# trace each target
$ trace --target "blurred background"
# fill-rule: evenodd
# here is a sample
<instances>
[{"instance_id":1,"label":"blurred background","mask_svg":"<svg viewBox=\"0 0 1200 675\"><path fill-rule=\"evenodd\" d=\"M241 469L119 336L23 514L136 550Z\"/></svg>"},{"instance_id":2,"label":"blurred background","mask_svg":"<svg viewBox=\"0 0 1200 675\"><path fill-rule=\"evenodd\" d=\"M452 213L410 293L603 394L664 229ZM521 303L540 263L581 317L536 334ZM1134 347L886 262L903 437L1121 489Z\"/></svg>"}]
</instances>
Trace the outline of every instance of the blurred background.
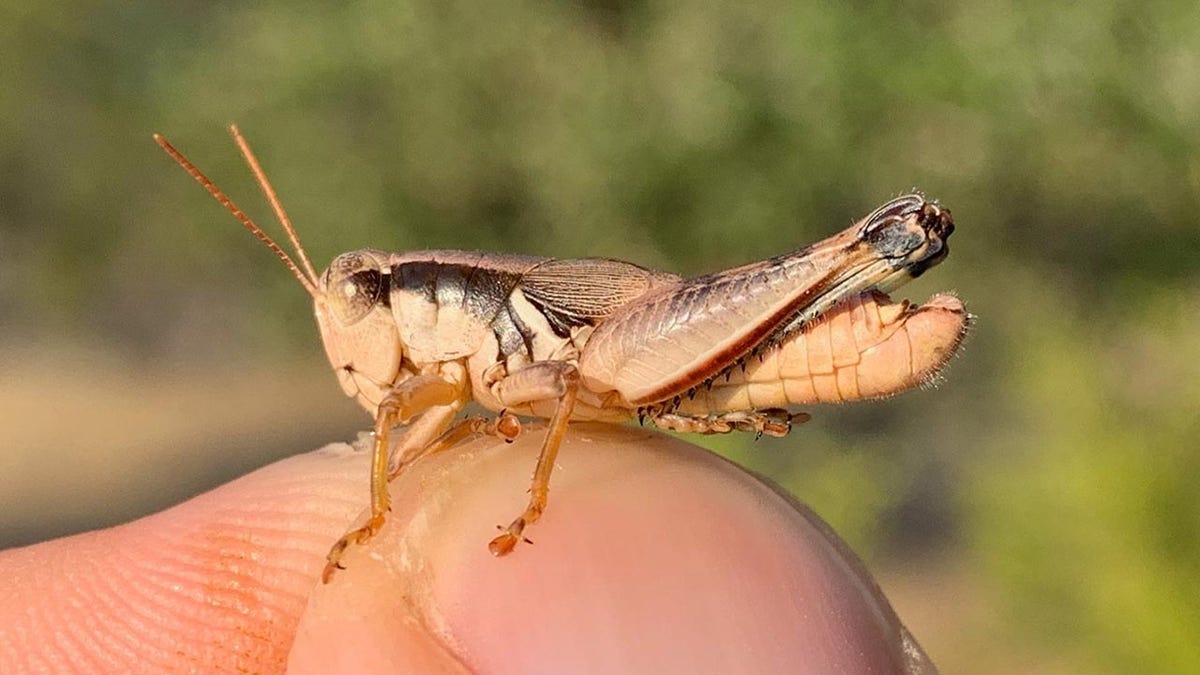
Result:
<instances>
[{"instance_id":1,"label":"blurred background","mask_svg":"<svg viewBox=\"0 0 1200 675\"><path fill-rule=\"evenodd\" d=\"M0 546L14 546L127 520L171 505L277 458L354 436L370 419L341 393L323 355L307 297L288 273L160 151L150 133L162 131L265 226L274 222L224 128L236 120L258 153L318 266L351 248L470 248L557 256L610 256L691 275L777 254L840 230L890 197L917 186L952 209L959 226L947 261L901 293L916 300L955 289L978 317L973 335L938 387L886 401L813 409L814 419L782 441L741 436L693 439L775 479L823 514L873 569L904 620L946 672L1194 672L1200 664L1200 265L1200 6L1192 2L988 3L986 9L933 1L912 4L760 2L728 7L653 1L477 3L150 3L143 7L5 0L0 10Z\"/></svg>"}]
</instances>

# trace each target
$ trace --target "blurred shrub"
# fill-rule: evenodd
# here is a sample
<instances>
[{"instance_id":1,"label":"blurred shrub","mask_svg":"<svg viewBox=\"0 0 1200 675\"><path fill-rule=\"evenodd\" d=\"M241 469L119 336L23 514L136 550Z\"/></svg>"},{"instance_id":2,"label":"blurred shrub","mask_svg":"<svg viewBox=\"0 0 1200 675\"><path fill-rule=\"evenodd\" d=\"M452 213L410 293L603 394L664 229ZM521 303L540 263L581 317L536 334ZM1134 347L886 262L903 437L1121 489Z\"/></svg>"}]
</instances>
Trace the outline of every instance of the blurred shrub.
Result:
<instances>
[{"instance_id":1,"label":"blurred shrub","mask_svg":"<svg viewBox=\"0 0 1200 675\"><path fill-rule=\"evenodd\" d=\"M1197 497L1197 300L1200 188L1200 4L1180 2L1000 3L711 4L643 2L175 3L144 6L10 1L0 12L0 110L0 307L9 341L23 335L87 336L152 365L156 358L213 360L250 345L259 353L302 348L320 357L304 296L270 258L158 151L149 134L161 130L262 221L270 219L222 126L236 120L254 145L318 263L350 248L478 248L561 256L606 255L692 274L771 254L835 231L893 195L917 185L952 208L960 225L950 261L913 287L917 297L938 287L956 287L981 319L943 389L852 408L825 410L784 444L712 438L707 441L800 493L867 554L966 549L1013 602L1001 640L1033 640L1090 669L1161 671L1196 662Z\"/></svg>"}]
</instances>

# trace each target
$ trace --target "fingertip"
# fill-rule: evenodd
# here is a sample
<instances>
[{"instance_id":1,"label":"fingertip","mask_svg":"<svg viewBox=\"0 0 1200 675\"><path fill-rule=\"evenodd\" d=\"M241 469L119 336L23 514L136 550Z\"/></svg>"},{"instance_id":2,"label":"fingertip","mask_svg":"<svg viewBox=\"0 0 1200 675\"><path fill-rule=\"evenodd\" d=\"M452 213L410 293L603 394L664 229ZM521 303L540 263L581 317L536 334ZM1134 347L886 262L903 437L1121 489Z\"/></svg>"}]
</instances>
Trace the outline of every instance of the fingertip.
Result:
<instances>
[{"instance_id":1,"label":"fingertip","mask_svg":"<svg viewBox=\"0 0 1200 675\"><path fill-rule=\"evenodd\" d=\"M553 480L549 509L511 554L496 559L486 548L498 524L508 522L525 507L527 483L542 440L536 428L509 446L488 438L422 461L392 484L393 510L385 528L368 545L351 547L331 585L317 585L329 547L366 501L367 455L342 446L287 459L161 514L117 528L0 555L0 572L14 580L0 622L39 646L4 643L0 652L105 664L113 669L180 668L274 671L286 664L295 672L607 670L791 670L799 662L819 670L933 672L857 559L815 515L722 459L671 437L630 428L578 425L566 437ZM0 660L17 670L34 662ZM146 631L144 616L155 616L153 630Z\"/></svg>"},{"instance_id":2,"label":"fingertip","mask_svg":"<svg viewBox=\"0 0 1200 675\"><path fill-rule=\"evenodd\" d=\"M525 434L515 445L477 443L429 460L401 476L391 487L395 500L388 524L367 546L352 547L344 559L348 568L313 594L299 630L292 665L311 661L329 669L350 659L442 659L441 664L494 673L540 670L637 671L668 667L675 670L790 670L801 662L818 670L912 672L914 645L861 564L819 518L724 460L677 439L636 429L581 425L571 429L559 456L546 515L525 533L535 544L520 543L510 555L493 557L485 544L525 506L525 487L540 444L540 433Z\"/></svg>"},{"instance_id":3,"label":"fingertip","mask_svg":"<svg viewBox=\"0 0 1200 675\"><path fill-rule=\"evenodd\" d=\"M337 574L330 584L319 584L314 589L296 634L288 660L288 673L380 673L387 672L442 673L469 672L453 648L442 640L438 632L423 622L422 613L414 610L405 594L405 585L379 560L371 556L363 556L354 567Z\"/></svg>"}]
</instances>

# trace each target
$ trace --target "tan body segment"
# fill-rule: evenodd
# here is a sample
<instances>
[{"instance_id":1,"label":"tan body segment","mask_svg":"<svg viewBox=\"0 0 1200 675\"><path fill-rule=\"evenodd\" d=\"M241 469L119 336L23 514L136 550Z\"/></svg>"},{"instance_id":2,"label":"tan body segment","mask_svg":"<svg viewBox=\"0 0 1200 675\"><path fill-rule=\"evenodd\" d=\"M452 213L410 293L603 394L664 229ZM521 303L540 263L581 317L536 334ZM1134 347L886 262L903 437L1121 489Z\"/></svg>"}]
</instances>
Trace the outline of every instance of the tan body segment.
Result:
<instances>
[{"instance_id":1,"label":"tan body segment","mask_svg":"<svg viewBox=\"0 0 1200 675\"><path fill-rule=\"evenodd\" d=\"M731 368L729 378L717 377L710 388L700 388L677 408L681 414L704 414L710 411L773 408L821 403L840 403L884 397L931 382L953 355L966 332L969 317L961 301L953 295L940 295L916 308L905 302L891 304L872 292L851 298L817 322L777 346L747 360L744 368Z\"/></svg>"},{"instance_id":2,"label":"tan body segment","mask_svg":"<svg viewBox=\"0 0 1200 675\"><path fill-rule=\"evenodd\" d=\"M556 454L569 421L647 419L664 428L705 433L739 430L779 436L807 417L786 408L820 402L843 402L891 395L931 381L960 345L970 319L958 298L941 294L922 307L892 302L885 293L941 261L954 226L948 211L916 194L893 199L848 229L814 245L767 260L692 279L607 259L562 260L466 251L387 252L368 249L339 255L319 277L308 261L285 213L244 139L233 127L233 134L297 252L299 265L161 136L154 137L164 149L287 265L314 299L315 313L327 354L343 388L375 417L369 518L333 545L324 579L332 577L347 547L369 539L387 521L389 479L410 463L480 432L512 440L521 428L514 413L550 419L525 509L489 545L496 556L510 552L545 509ZM455 422L456 415L470 400L500 414L495 420L472 418ZM389 436L404 426L394 463L389 455Z\"/></svg>"}]
</instances>

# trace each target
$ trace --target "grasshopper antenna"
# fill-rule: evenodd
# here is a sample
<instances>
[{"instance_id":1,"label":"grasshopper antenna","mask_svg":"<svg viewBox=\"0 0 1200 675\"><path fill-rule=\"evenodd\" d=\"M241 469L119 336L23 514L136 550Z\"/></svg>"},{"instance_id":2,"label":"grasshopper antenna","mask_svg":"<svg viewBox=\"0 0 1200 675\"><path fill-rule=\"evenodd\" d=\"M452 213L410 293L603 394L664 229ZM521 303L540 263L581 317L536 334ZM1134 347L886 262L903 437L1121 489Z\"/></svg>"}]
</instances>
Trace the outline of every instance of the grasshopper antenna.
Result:
<instances>
[{"instance_id":1,"label":"grasshopper antenna","mask_svg":"<svg viewBox=\"0 0 1200 675\"><path fill-rule=\"evenodd\" d=\"M240 131L236 124L230 124L229 130L258 182L265 196L275 212L277 217L285 231L310 279L315 281L318 277L301 243L291 222L258 160Z\"/></svg>"},{"instance_id":2,"label":"grasshopper antenna","mask_svg":"<svg viewBox=\"0 0 1200 675\"><path fill-rule=\"evenodd\" d=\"M279 205L274 193L249 149L234 126L233 132L238 143L265 191L269 190L268 198L280 216L291 241L295 245L308 273L307 276L285 251L219 188L166 139L158 133L153 134L153 138L164 150L173 159L240 222L278 257L300 282L311 296L317 297L317 276L299 244L294 231Z\"/></svg>"}]
</instances>

